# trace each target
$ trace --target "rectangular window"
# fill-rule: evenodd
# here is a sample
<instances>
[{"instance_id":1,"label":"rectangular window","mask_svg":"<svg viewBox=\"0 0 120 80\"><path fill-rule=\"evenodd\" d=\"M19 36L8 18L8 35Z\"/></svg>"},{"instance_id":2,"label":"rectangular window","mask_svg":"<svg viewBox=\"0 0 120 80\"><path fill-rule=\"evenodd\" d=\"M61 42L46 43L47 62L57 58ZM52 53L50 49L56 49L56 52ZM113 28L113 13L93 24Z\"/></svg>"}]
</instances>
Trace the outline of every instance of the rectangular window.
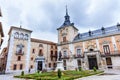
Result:
<instances>
[{"instance_id":1,"label":"rectangular window","mask_svg":"<svg viewBox=\"0 0 120 80\"><path fill-rule=\"evenodd\" d=\"M54 69L56 67L56 63L53 63Z\"/></svg>"},{"instance_id":2,"label":"rectangular window","mask_svg":"<svg viewBox=\"0 0 120 80\"><path fill-rule=\"evenodd\" d=\"M105 54L110 54L110 52L109 45L104 45L103 48Z\"/></svg>"},{"instance_id":3,"label":"rectangular window","mask_svg":"<svg viewBox=\"0 0 120 80\"><path fill-rule=\"evenodd\" d=\"M21 56L18 56L18 59L16 60L21 61Z\"/></svg>"},{"instance_id":4,"label":"rectangular window","mask_svg":"<svg viewBox=\"0 0 120 80\"><path fill-rule=\"evenodd\" d=\"M53 52L53 51L51 51L51 62L53 59L53 55L54 57Z\"/></svg>"},{"instance_id":5,"label":"rectangular window","mask_svg":"<svg viewBox=\"0 0 120 80\"><path fill-rule=\"evenodd\" d=\"M18 46L17 44L16 50L16 54L19 55L23 55L24 53L24 45L23 44L19 44Z\"/></svg>"},{"instance_id":6,"label":"rectangular window","mask_svg":"<svg viewBox=\"0 0 120 80\"><path fill-rule=\"evenodd\" d=\"M38 56L43 56L43 50L41 49L40 48Z\"/></svg>"},{"instance_id":7,"label":"rectangular window","mask_svg":"<svg viewBox=\"0 0 120 80\"><path fill-rule=\"evenodd\" d=\"M81 54L81 49L77 49L77 56L80 56Z\"/></svg>"},{"instance_id":8,"label":"rectangular window","mask_svg":"<svg viewBox=\"0 0 120 80\"><path fill-rule=\"evenodd\" d=\"M53 48L53 45L51 45L51 48Z\"/></svg>"},{"instance_id":9,"label":"rectangular window","mask_svg":"<svg viewBox=\"0 0 120 80\"><path fill-rule=\"evenodd\" d=\"M53 54L53 51L51 51L51 54Z\"/></svg>"},{"instance_id":10,"label":"rectangular window","mask_svg":"<svg viewBox=\"0 0 120 80\"><path fill-rule=\"evenodd\" d=\"M15 63L13 66L13 70L16 70L17 66Z\"/></svg>"},{"instance_id":11,"label":"rectangular window","mask_svg":"<svg viewBox=\"0 0 120 80\"><path fill-rule=\"evenodd\" d=\"M66 42L67 41L65 36L64 38L63 36L63 42Z\"/></svg>"},{"instance_id":12,"label":"rectangular window","mask_svg":"<svg viewBox=\"0 0 120 80\"><path fill-rule=\"evenodd\" d=\"M51 63L49 63L49 68L51 68Z\"/></svg>"},{"instance_id":13,"label":"rectangular window","mask_svg":"<svg viewBox=\"0 0 120 80\"><path fill-rule=\"evenodd\" d=\"M33 57L31 57L31 62L33 59Z\"/></svg>"},{"instance_id":14,"label":"rectangular window","mask_svg":"<svg viewBox=\"0 0 120 80\"><path fill-rule=\"evenodd\" d=\"M67 57L67 51L64 51L64 57Z\"/></svg>"},{"instance_id":15,"label":"rectangular window","mask_svg":"<svg viewBox=\"0 0 120 80\"><path fill-rule=\"evenodd\" d=\"M32 53L35 53L35 49L34 50L33 48Z\"/></svg>"},{"instance_id":16,"label":"rectangular window","mask_svg":"<svg viewBox=\"0 0 120 80\"><path fill-rule=\"evenodd\" d=\"M55 55L57 56L57 51L55 51Z\"/></svg>"},{"instance_id":17,"label":"rectangular window","mask_svg":"<svg viewBox=\"0 0 120 80\"><path fill-rule=\"evenodd\" d=\"M57 46L54 47L57 49Z\"/></svg>"},{"instance_id":18,"label":"rectangular window","mask_svg":"<svg viewBox=\"0 0 120 80\"><path fill-rule=\"evenodd\" d=\"M20 64L20 70L24 69L23 68L23 64Z\"/></svg>"},{"instance_id":19,"label":"rectangular window","mask_svg":"<svg viewBox=\"0 0 120 80\"><path fill-rule=\"evenodd\" d=\"M33 65L31 65L30 67L32 70L33 66Z\"/></svg>"}]
</instances>

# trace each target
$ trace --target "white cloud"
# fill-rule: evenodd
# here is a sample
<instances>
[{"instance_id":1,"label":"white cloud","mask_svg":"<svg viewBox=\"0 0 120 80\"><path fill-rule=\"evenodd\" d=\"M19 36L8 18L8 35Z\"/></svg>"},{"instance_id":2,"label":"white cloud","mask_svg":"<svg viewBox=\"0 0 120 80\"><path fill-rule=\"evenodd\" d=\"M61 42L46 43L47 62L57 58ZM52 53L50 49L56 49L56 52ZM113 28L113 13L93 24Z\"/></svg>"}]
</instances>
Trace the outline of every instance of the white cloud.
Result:
<instances>
[{"instance_id":1,"label":"white cloud","mask_svg":"<svg viewBox=\"0 0 120 80\"><path fill-rule=\"evenodd\" d=\"M49 40L57 42L57 33L56 28L57 28L62 25L62 24L64 20L65 10L65 6L67 3L69 11L69 12L71 19L71 21L75 23L80 32L88 32L88 30L94 30L99 28L103 25L104 26L113 25L120 21L120 9L119 11L120 4L120 0L0 0L1 9L3 14L2 20L3 28L5 35L5 37L3 46L4 48L7 44L8 38L7 34L11 25L18 26L20 26L20 20L22 23L22 27L25 28L33 30L32 37L36 37L36 38ZM42 35L37 35L40 34Z\"/></svg>"}]
</instances>

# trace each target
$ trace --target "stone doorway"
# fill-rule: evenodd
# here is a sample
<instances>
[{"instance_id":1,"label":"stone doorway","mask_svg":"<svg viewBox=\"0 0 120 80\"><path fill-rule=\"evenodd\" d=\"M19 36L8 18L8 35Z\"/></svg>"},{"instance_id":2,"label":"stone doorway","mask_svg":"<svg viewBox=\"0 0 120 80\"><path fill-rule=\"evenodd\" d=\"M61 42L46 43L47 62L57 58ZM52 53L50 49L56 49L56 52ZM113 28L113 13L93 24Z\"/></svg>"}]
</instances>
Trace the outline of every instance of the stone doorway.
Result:
<instances>
[{"instance_id":1,"label":"stone doorway","mask_svg":"<svg viewBox=\"0 0 120 80\"><path fill-rule=\"evenodd\" d=\"M93 69L95 66L97 70L98 68L98 67L96 55L91 55L93 56L88 56L89 69Z\"/></svg>"},{"instance_id":2,"label":"stone doorway","mask_svg":"<svg viewBox=\"0 0 120 80\"><path fill-rule=\"evenodd\" d=\"M41 71L42 69L42 61L38 61L38 63L37 70Z\"/></svg>"}]
</instances>

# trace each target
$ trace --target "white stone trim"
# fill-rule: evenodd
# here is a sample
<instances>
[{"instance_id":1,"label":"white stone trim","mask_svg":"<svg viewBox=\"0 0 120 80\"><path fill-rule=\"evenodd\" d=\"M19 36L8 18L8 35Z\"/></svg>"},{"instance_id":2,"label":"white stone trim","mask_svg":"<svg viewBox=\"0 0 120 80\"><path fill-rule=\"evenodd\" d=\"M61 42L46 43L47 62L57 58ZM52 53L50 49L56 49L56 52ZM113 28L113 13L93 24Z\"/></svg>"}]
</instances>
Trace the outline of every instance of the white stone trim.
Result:
<instances>
[{"instance_id":1,"label":"white stone trim","mask_svg":"<svg viewBox=\"0 0 120 80\"><path fill-rule=\"evenodd\" d=\"M8 50L9 48L8 53L6 66L6 73L10 73L11 72L11 68L10 70L12 56L14 53L13 52L14 40L14 34L13 36L14 31L12 31L10 37L10 42L9 40L8 45L9 43Z\"/></svg>"},{"instance_id":2,"label":"white stone trim","mask_svg":"<svg viewBox=\"0 0 120 80\"><path fill-rule=\"evenodd\" d=\"M61 51L61 46L58 46L58 52Z\"/></svg>"},{"instance_id":3,"label":"white stone trim","mask_svg":"<svg viewBox=\"0 0 120 80\"><path fill-rule=\"evenodd\" d=\"M83 41L83 51L85 51L85 43Z\"/></svg>"},{"instance_id":4,"label":"white stone trim","mask_svg":"<svg viewBox=\"0 0 120 80\"><path fill-rule=\"evenodd\" d=\"M99 42L98 39L96 39L97 49L100 50Z\"/></svg>"},{"instance_id":5,"label":"white stone trim","mask_svg":"<svg viewBox=\"0 0 120 80\"><path fill-rule=\"evenodd\" d=\"M73 44L69 44L69 48L71 55L76 54L74 52L74 48Z\"/></svg>"},{"instance_id":6,"label":"white stone trim","mask_svg":"<svg viewBox=\"0 0 120 80\"><path fill-rule=\"evenodd\" d=\"M114 48L114 50L118 50L117 47L116 43L115 38L113 35L111 38L112 39L112 43Z\"/></svg>"},{"instance_id":7,"label":"white stone trim","mask_svg":"<svg viewBox=\"0 0 120 80\"><path fill-rule=\"evenodd\" d=\"M28 44L27 42L27 47L26 60L26 70L28 71L29 70L30 60L30 55L31 43L31 39L29 35Z\"/></svg>"},{"instance_id":8,"label":"white stone trim","mask_svg":"<svg viewBox=\"0 0 120 80\"><path fill-rule=\"evenodd\" d=\"M78 54L77 51L79 48L81 50L80 55L82 54L82 48L81 47L77 47L76 49L75 47L75 54L77 55Z\"/></svg>"}]
</instances>

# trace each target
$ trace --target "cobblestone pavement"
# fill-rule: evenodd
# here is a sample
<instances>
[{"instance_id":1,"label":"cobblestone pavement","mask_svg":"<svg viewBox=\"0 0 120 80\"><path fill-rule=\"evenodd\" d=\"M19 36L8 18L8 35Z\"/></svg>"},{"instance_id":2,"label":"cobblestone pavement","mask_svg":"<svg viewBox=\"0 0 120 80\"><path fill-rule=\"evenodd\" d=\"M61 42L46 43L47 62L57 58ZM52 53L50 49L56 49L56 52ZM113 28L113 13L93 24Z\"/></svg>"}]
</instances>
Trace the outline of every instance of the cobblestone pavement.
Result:
<instances>
[{"instance_id":1,"label":"cobblestone pavement","mask_svg":"<svg viewBox=\"0 0 120 80\"><path fill-rule=\"evenodd\" d=\"M91 76L78 79L75 80L120 80L120 75L103 75L101 76Z\"/></svg>"},{"instance_id":2,"label":"cobblestone pavement","mask_svg":"<svg viewBox=\"0 0 120 80\"><path fill-rule=\"evenodd\" d=\"M15 78L14 79L13 74L2 74L4 75L0 75L0 80L24 80L26 79L21 79Z\"/></svg>"},{"instance_id":3,"label":"cobblestone pavement","mask_svg":"<svg viewBox=\"0 0 120 80\"><path fill-rule=\"evenodd\" d=\"M120 70L105 70L105 75L95 75L81 78L75 80L120 80Z\"/></svg>"},{"instance_id":4,"label":"cobblestone pavement","mask_svg":"<svg viewBox=\"0 0 120 80\"><path fill-rule=\"evenodd\" d=\"M120 69L119 71L117 70L107 70L105 71L106 75L95 75L81 78L79 79L75 79L78 80L120 80ZM15 74L6 74L4 75L0 75L0 80L25 80L27 79L22 79L14 78L13 75Z\"/></svg>"}]
</instances>

